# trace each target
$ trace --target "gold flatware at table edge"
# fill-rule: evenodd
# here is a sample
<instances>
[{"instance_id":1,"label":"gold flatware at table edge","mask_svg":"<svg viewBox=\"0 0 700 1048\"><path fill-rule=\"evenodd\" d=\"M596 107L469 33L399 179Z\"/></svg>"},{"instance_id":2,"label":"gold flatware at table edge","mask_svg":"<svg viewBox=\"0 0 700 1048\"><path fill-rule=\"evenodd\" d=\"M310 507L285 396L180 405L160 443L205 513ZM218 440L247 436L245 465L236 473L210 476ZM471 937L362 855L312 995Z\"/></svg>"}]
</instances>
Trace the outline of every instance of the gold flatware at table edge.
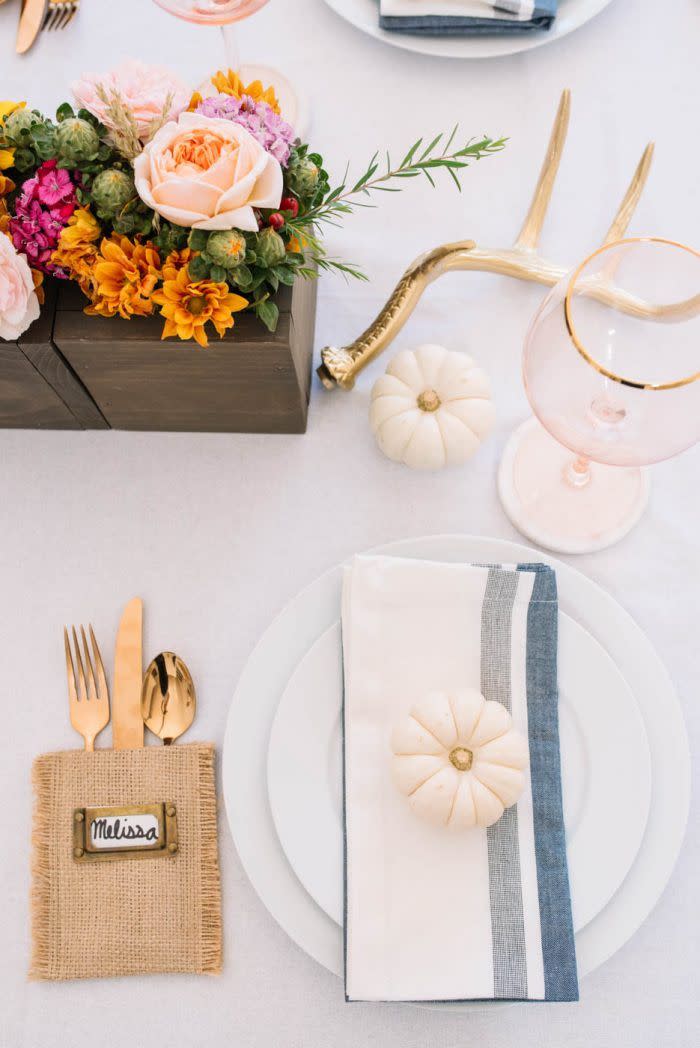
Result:
<instances>
[{"instance_id":1,"label":"gold flatware at table edge","mask_svg":"<svg viewBox=\"0 0 700 1048\"><path fill-rule=\"evenodd\" d=\"M141 711L141 696L143 676L142 659L142 631L143 605L140 598L135 598L126 606L120 622L116 642L112 704L112 725L113 745L115 749L130 749L143 747L143 735L144 729Z\"/></svg>"},{"instance_id":2,"label":"gold flatware at table edge","mask_svg":"<svg viewBox=\"0 0 700 1048\"><path fill-rule=\"evenodd\" d=\"M42 26L42 30L53 30L66 28L76 15L80 6L80 0L48 0L48 4Z\"/></svg>"},{"instance_id":3,"label":"gold flatware at table edge","mask_svg":"<svg viewBox=\"0 0 700 1048\"><path fill-rule=\"evenodd\" d=\"M190 673L184 661L172 652L165 652L158 655L149 665L144 676L141 701L143 721L150 730L168 745L183 734L192 724L196 710L196 696L194 684Z\"/></svg>"},{"instance_id":4,"label":"gold flatware at table edge","mask_svg":"<svg viewBox=\"0 0 700 1048\"><path fill-rule=\"evenodd\" d=\"M21 10L16 43L16 52L20 54L26 53L34 42L42 26L47 5L47 0L23 0L23 5Z\"/></svg>"},{"instance_id":5,"label":"gold flatware at table edge","mask_svg":"<svg viewBox=\"0 0 700 1048\"><path fill-rule=\"evenodd\" d=\"M69 697L70 717L73 728L84 738L86 751L93 751L95 738L108 723L110 715L108 686L102 660L92 627L88 626L92 645L94 661L93 667L84 628L81 625L80 630L83 644L85 664L84 668L75 627L71 627L73 639L75 658L75 664L72 656L68 632L64 626L64 638ZM77 665L77 680L75 671Z\"/></svg>"}]
</instances>

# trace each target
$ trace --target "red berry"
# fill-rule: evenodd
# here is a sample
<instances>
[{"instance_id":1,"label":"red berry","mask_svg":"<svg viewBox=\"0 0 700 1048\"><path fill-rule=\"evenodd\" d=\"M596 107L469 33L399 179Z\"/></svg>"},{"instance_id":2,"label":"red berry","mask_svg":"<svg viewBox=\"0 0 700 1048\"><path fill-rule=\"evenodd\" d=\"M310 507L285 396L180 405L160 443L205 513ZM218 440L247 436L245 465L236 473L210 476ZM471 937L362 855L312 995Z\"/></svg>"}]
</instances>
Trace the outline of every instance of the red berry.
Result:
<instances>
[{"instance_id":1,"label":"red berry","mask_svg":"<svg viewBox=\"0 0 700 1048\"><path fill-rule=\"evenodd\" d=\"M270 215L268 222L269 224L274 230L279 231L283 228L285 224L285 218L281 213L277 212Z\"/></svg>"},{"instance_id":2,"label":"red berry","mask_svg":"<svg viewBox=\"0 0 700 1048\"><path fill-rule=\"evenodd\" d=\"M289 212L293 219L297 217L299 210L299 202L293 197L290 196L282 198L280 206L282 211Z\"/></svg>"}]
</instances>

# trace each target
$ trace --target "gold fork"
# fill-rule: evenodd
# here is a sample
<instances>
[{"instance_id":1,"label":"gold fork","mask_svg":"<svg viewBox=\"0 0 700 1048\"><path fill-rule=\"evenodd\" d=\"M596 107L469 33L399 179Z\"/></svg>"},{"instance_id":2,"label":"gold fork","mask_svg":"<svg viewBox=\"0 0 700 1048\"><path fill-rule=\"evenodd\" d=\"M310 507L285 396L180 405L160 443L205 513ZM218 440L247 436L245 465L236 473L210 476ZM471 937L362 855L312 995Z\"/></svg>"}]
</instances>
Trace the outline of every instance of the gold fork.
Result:
<instances>
[{"instance_id":1,"label":"gold fork","mask_svg":"<svg viewBox=\"0 0 700 1048\"><path fill-rule=\"evenodd\" d=\"M75 627L71 627L77 672L77 681L68 633L64 626L64 638L69 695L70 717L73 728L84 738L86 751L94 751L94 739L108 723L110 715L108 686L102 660L92 627L89 628L95 666L93 668L84 627L80 626L86 669L84 668Z\"/></svg>"},{"instance_id":2,"label":"gold fork","mask_svg":"<svg viewBox=\"0 0 700 1048\"><path fill-rule=\"evenodd\" d=\"M80 0L49 0L41 28L45 30L63 29L71 22L77 13L80 5Z\"/></svg>"}]
</instances>

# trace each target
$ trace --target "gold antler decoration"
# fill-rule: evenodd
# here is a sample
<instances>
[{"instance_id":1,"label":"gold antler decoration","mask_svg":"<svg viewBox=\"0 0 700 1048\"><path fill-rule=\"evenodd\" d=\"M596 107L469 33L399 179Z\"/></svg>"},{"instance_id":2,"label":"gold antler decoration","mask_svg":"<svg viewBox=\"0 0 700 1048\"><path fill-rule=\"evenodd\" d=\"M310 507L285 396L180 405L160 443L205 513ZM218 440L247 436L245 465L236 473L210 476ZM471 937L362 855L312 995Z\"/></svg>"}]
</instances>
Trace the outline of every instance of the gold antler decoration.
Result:
<instances>
[{"instance_id":1,"label":"gold antler decoration","mask_svg":"<svg viewBox=\"0 0 700 1048\"><path fill-rule=\"evenodd\" d=\"M568 129L570 110L570 93L568 89L562 92L547 151L528 213L513 248L480 248L472 239L443 245L419 257L404 274L384 307L368 329L353 343L343 348L327 347L322 351L322 362L318 374L325 387L351 389L358 373L394 339L408 319L428 285L445 273L456 270L486 271L552 286L567 274L568 269L539 256L537 247L557 173ZM619 239L624 235L648 177L654 146L649 142L604 241L608 243ZM613 301L622 308L633 313L647 313L643 304L608 285L590 291L603 301Z\"/></svg>"}]
</instances>

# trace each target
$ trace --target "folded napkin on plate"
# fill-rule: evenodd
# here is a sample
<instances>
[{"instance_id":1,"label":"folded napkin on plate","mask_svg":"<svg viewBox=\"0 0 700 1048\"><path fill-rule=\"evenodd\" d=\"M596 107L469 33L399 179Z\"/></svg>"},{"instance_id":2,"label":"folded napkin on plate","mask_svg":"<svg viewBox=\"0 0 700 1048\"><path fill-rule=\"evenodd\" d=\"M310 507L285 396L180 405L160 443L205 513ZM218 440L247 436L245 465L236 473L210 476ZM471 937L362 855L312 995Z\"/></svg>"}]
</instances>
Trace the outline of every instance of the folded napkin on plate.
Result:
<instances>
[{"instance_id":1,"label":"folded napkin on plate","mask_svg":"<svg viewBox=\"0 0 700 1048\"><path fill-rule=\"evenodd\" d=\"M394 31L432 35L469 35L521 33L533 30L548 30L556 17L558 0L380 0L379 24L381 28Z\"/></svg>"},{"instance_id":2,"label":"folded napkin on plate","mask_svg":"<svg viewBox=\"0 0 700 1048\"><path fill-rule=\"evenodd\" d=\"M345 679L344 721L346 998L350 1000L433 1001L497 999L568 1001L579 999L562 811L557 702L557 595L555 573L545 565L476 566L368 556L356 558L344 578L342 619ZM522 797L492 827L454 831L419 820L391 778L391 730L427 693L472 687L511 710L514 726L529 743L529 763Z\"/></svg>"},{"instance_id":3,"label":"folded napkin on plate","mask_svg":"<svg viewBox=\"0 0 700 1048\"><path fill-rule=\"evenodd\" d=\"M124 750L72 751L45 754L37 758L32 769L35 798L32 846L32 956L30 977L44 981L171 972L218 974L222 963L220 882L218 859L214 748L206 743ZM177 809L179 850L175 858L136 858L81 864L73 860L72 826L75 808L150 804L170 801Z\"/></svg>"}]
</instances>

